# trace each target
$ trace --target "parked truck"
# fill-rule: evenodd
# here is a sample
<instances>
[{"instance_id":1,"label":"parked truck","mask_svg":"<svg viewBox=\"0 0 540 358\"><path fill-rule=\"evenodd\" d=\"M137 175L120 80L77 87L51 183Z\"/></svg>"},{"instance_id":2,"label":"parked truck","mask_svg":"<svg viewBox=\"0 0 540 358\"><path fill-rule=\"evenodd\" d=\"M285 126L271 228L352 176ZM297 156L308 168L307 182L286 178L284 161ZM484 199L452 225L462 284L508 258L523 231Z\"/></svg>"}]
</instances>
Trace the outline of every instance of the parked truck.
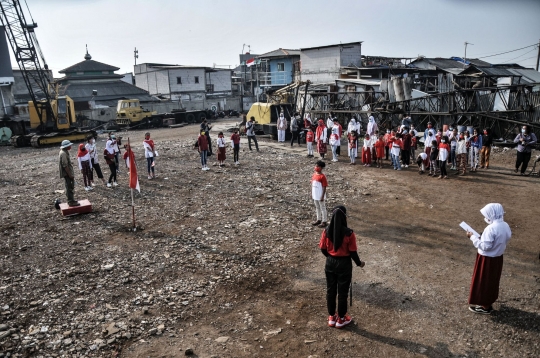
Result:
<instances>
[{"instance_id":1,"label":"parked truck","mask_svg":"<svg viewBox=\"0 0 540 358\"><path fill-rule=\"evenodd\" d=\"M140 104L139 100L135 99L128 99L126 100L119 100L117 106L117 114L116 121L119 127L142 128L159 127L184 123L198 123L202 121L202 118L206 117L206 110L189 110L182 109L172 110L171 113L157 113L157 111L150 111L143 108Z\"/></svg>"}]
</instances>

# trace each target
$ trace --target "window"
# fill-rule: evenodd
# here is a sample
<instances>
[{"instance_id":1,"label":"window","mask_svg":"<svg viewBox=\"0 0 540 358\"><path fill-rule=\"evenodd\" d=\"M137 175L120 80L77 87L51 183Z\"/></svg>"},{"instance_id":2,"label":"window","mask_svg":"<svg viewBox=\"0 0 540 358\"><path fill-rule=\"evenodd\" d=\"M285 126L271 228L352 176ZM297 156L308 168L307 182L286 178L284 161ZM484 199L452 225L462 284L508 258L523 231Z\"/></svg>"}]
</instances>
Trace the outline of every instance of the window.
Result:
<instances>
[{"instance_id":1,"label":"window","mask_svg":"<svg viewBox=\"0 0 540 358\"><path fill-rule=\"evenodd\" d=\"M277 71L281 71L280 72L285 70L284 67L284 63L277 63Z\"/></svg>"},{"instance_id":2,"label":"window","mask_svg":"<svg viewBox=\"0 0 540 358\"><path fill-rule=\"evenodd\" d=\"M199 82L199 76L194 76L194 81L197 85Z\"/></svg>"},{"instance_id":3,"label":"window","mask_svg":"<svg viewBox=\"0 0 540 358\"><path fill-rule=\"evenodd\" d=\"M182 84L182 82L181 77L176 77L177 84Z\"/></svg>"}]
</instances>

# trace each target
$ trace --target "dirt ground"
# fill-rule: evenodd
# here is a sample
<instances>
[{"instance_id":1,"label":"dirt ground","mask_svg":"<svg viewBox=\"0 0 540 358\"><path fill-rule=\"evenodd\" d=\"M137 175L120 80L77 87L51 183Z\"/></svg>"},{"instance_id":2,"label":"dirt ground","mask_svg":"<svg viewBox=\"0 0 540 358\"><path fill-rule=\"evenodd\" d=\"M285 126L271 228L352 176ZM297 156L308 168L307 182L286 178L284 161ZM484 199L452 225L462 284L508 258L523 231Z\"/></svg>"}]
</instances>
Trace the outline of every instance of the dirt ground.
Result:
<instances>
[{"instance_id":1,"label":"dirt ground","mask_svg":"<svg viewBox=\"0 0 540 358\"><path fill-rule=\"evenodd\" d=\"M138 231L131 231L131 200L126 171L122 168L117 189L107 189L103 184L88 193L81 189L82 177L78 174L76 199L88 198L93 204L94 213L65 218L52 206L55 198L65 199L62 182L58 177L58 148L43 149L0 147L0 353L0 357L181 357L190 348L197 357L540 357L540 243L538 231L540 178L510 175L516 151L494 151L489 169L444 181L421 175L413 168L394 172L387 161L384 169L350 166L345 156L337 163L327 162L328 208L344 203L348 210L349 225L359 238L359 257L367 262L365 268L353 268L353 305L349 310L355 323L342 330L326 327L324 258L317 246L322 229L313 229L314 207L310 199L310 180L315 160L306 157L305 149L260 139L261 152L250 152L242 141L239 166L231 166L232 152L227 152L227 167L201 171L197 152L191 148L199 126L150 131L160 154L156 162L157 180L146 180L142 130L119 133L125 140L129 136L137 154L141 192L135 195ZM476 251L458 223L465 221L480 232L485 224L479 210L490 201L503 204L513 235L505 254L499 299L491 316L476 315L467 310L467 298ZM217 130L228 128L232 122L219 122L212 131L215 142ZM101 134L97 147L104 149L105 141Z\"/></svg>"}]
</instances>

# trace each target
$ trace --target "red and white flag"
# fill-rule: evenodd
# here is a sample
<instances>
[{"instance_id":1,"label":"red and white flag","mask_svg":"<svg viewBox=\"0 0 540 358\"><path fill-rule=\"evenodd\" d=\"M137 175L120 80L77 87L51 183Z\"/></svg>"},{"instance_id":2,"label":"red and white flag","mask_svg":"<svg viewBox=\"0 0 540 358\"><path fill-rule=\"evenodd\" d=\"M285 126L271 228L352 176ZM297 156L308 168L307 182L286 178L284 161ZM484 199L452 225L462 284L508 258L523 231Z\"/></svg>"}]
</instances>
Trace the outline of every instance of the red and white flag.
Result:
<instances>
[{"instance_id":1,"label":"red and white flag","mask_svg":"<svg viewBox=\"0 0 540 358\"><path fill-rule=\"evenodd\" d=\"M249 67L255 64L255 60L256 59L252 58L246 61L246 63L247 67Z\"/></svg>"},{"instance_id":2,"label":"red and white flag","mask_svg":"<svg viewBox=\"0 0 540 358\"><path fill-rule=\"evenodd\" d=\"M130 145L128 148L129 168L129 187L133 189L136 189L140 194L140 189L137 172L135 158L135 156L131 149Z\"/></svg>"}]
</instances>

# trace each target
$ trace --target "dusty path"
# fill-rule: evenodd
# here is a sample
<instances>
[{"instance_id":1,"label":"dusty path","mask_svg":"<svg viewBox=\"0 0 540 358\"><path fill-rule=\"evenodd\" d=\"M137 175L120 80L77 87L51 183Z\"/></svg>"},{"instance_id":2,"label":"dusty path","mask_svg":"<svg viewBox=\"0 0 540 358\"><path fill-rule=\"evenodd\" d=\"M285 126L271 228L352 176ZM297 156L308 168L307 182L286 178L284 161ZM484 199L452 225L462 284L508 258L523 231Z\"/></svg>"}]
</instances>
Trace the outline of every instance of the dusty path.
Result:
<instances>
[{"instance_id":1,"label":"dusty path","mask_svg":"<svg viewBox=\"0 0 540 358\"><path fill-rule=\"evenodd\" d=\"M513 153L494 154L492 170L444 181L422 176L411 169L403 172L337 163L328 165L329 207L339 203L349 207L349 224L360 238L359 255L367 263L364 269L355 268L353 314L355 324L342 331L326 327L324 259L317 247L320 231L308 225L313 216L309 183L314 161L305 157L305 150L260 139L261 153L249 152L243 143L239 166L201 172L196 152L191 149L198 127L151 131L161 153L157 162L158 180L148 181L141 175L142 194L137 195L137 211L144 230L129 234L129 193L123 184L113 191L100 187L88 195L94 204L95 214L65 220L49 205L63 185L55 178L57 148L40 150L0 148L0 194L10 202L1 208L3 241L0 248L2 322L20 331L0 341L0 352L90 356L108 356L116 352L126 357L178 357L189 347L200 357L415 357L535 357L540 355L540 248L537 219L540 211L534 200L540 196L540 179L497 174L512 167ZM514 235L506 252L499 299L494 316L477 316L467 310L467 296L476 251L457 224L464 219L479 231L485 226L479 208L495 200L503 205ZM48 332L30 335L35 327L48 326ZM104 263L116 263L111 272L102 270ZM112 323L119 333L101 332ZM144 133L138 131L129 134L133 141ZM213 136L227 124L214 126Z\"/></svg>"}]
</instances>

